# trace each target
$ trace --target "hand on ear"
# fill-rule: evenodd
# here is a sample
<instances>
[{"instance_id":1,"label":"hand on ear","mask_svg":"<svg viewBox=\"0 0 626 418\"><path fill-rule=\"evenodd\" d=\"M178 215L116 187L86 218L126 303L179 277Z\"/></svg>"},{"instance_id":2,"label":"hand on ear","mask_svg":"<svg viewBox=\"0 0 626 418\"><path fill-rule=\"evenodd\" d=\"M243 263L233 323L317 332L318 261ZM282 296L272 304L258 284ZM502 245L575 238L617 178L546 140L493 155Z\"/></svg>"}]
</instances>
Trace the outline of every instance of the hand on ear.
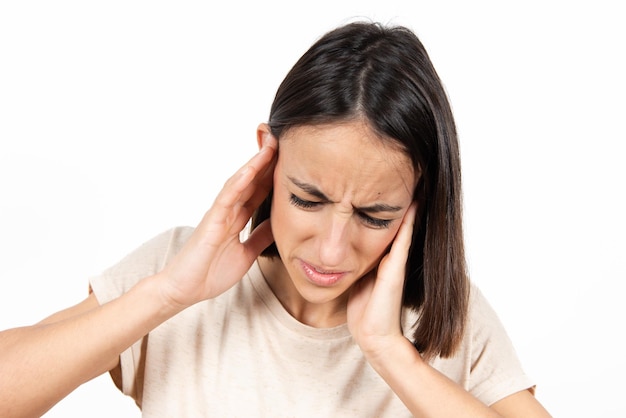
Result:
<instances>
[{"instance_id":1,"label":"hand on ear","mask_svg":"<svg viewBox=\"0 0 626 418\"><path fill-rule=\"evenodd\" d=\"M272 135L270 126L265 123L261 123L257 128L257 143L260 150L264 146L269 146L277 150L278 146L278 142L276 138Z\"/></svg>"}]
</instances>

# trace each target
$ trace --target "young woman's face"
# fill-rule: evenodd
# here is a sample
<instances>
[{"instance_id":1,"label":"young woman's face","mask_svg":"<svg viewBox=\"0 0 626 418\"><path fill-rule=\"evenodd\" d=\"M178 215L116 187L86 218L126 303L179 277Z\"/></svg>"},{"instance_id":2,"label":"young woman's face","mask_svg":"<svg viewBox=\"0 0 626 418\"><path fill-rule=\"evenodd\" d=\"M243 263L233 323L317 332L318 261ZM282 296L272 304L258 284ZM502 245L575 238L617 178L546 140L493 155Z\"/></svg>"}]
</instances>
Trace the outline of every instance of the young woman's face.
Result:
<instances>
[{"instance_id":1,"label":"young woman's face","mask_svg":"<svg viewBox=\"0 0 626 418\"><path fill-rule=\"evenodd\" d=\"M410 159L388 141L384 142L363 122L355 121L338 124L296 127L285 132L279 141L279 154L274 176L274 190L271 215L271 222L275 242L289 278L303 299L311 303L324 303L332 301L343 295L357 280L376 267L390 245L411 202L416 180Z\"/></svg>"}]
</instances>

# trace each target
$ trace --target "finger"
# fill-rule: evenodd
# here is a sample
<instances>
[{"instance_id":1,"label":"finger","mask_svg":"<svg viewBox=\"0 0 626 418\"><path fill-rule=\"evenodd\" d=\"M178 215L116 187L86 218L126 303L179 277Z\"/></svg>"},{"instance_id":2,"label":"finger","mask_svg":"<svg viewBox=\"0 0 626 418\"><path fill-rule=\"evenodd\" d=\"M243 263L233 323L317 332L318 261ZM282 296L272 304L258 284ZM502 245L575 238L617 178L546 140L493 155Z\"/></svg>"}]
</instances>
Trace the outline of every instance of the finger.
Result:
<instances>
[{"instance_id":1,"label":"finger","mask_svg":"<svg viewBox=\"0 0 626 418\"><path fill-rule=\"evenodd\" d=\"M259 255L262 251L270 245L274 240L269 220L265 220L254 229L250 234L250 235L244 243L246 261L251 264Z\"/></svg>"},{"instance_id":2,"label":"finger","mask_svg":"<svg viewBox=\"0 0 626 418\"><path fill-rule=\"evenodd\" d=\"M249 190L249 186L258 184L264 179L268 179L268 172L270 179L273 172L273 167L275 163L276 155L274 147L265 146L253 157L230 179L226 183L223 190L227 190L232 187L238 195L238 201L243 202L247 201L250 196L245 194L245 190ZM253 187L251 190L253 190L257 187Z\"/></svg>"},{"instance_id":3,"label":"finger","mask_svg":"<svg viewBox=\"0 0 626 418\"><path fill-rule=\"evenodd\" d=\"M263 201L269 194L273 186L273 175L277 160L277 155L274 155L272 159L268 164L263 171L257 174L248 187L242 194L241 201L246 208L252 213Z\"/></svg>"},{"instance_id":4,"label":"finger","mask_svg":"<svg viewBox=\"0 0 626 418\"><path fill-rule=\"evenodd\" d=\"M377 286L383 287L387 290L383 293L391 292L401 296L405 278L406 264L411 244L416 213L416 203L412 203L404 216L400 227L393 242L389 253L384 257L379 266L377 277Z\"/></svg>"},{"instance_id":5,"label":"finger","mask_svg":"<svg viewBox=\"0 0 626 418\"><path fill-rule=\"evenodd\" d=\"M245 204L246 197L250 196L250 190L254 190L253 182L259 173L265 173L265 169L270 165L274 158L275 148L270 146L265 146L231 177L227 180L222 189L217 196L212 207L207 215L211 215L214 219L225 223L230 218L231 220L236 218L236 214L232 213L234 209L238 209ZM235 214L235 218L231 217Z\"/></svg>"},{"instance_id":6,"label":"finger","mask_svg":"<svg viewBox=\"0 0 626 418\"><path fill-rule=\"evenodd\" d=\"M253 206L253 211L258 206L269 192L272 186L273 174L277 158L277 141L273 136L269 135L264 140L263 145L259 153L248 162L242 169L244 172L252 175L249 181L239 195L238 200L241 204L249 208Z\"/></svg>"},{"instance_id":7,"label":"finger","mask_svg":"<svg viewBox=\"0 0 626 418\"><path fill-rule=\"evenodd\" d=\"M392 244L389 255L389 258L393 260L394 264L400 263L404 266L411 245L417 209L417 203L413 202L409 207L403 218L401 225Z\"/></svg>"}]
</instances>

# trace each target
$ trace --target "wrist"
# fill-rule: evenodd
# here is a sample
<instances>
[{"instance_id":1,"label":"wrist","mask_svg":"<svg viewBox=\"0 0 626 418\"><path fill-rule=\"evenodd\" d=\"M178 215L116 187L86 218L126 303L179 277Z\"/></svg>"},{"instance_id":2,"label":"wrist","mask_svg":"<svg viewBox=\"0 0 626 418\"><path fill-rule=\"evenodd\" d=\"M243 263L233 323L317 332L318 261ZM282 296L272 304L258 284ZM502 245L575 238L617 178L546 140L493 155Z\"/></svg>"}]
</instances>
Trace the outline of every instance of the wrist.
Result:
<instances>
[{"instance_id":1,"label":"wrist","mask_svg":"<svg viewBox=\"0 0 626 418\"><path fill-rule=\"evenodd\" d=\"M129 293L136 293L138 298L142 301L142 305L151 312L151 315L159 322L166 321L189 306L180 303L170 296L168 281L161 272L140 281Z\"/></svg>"},{"instance_id":2,"label":"wrist","mask_svg":"<svg viewBox=\"0 0 626 418\"><path fill-rule=\"evenodd\" d=\"M402 335L393 337L389 337L383 341L381 341L374 347L367 350L363 350L364 355L370 364L379 374L384 375L386 371L392 370L397 368L410 367L426 364L418 351L410 341Z\"/></svg>"}]
</instances>

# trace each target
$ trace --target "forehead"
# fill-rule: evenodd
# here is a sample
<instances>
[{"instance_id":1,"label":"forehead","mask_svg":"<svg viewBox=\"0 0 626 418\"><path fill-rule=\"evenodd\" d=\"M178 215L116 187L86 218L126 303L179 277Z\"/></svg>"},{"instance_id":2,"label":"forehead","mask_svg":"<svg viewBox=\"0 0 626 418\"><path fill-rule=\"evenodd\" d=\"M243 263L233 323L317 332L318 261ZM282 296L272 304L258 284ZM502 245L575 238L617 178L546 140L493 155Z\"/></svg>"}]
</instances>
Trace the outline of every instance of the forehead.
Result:
<instances>
[{"instance_id":1,"label":"forehead","mask_svg":"<svg viewBox=\"0 0 626 418\"><path fill-rule=\"evenodd\" d=\"M410 159L401 143L395 139L378 134L367 122L358 119L340 122L324 124L295 126L290 128L282 134L280 143L282 147L297 148L302 150L307 149L311 151L324 151L324 148L332 149L336 155L346 147L359 147L351 149L355 158L354 152L360 151L358 156L365 158L379 156L387 160L393 159L400 163L407 163L411 166Z\"/></svg>"},{"instance_id":2,"label":"forehead","mask_svg":"<svg viewBox=\"0 0 626 418\"><path fill-rule=\"evenodd\" d=\"M411 160L394 139L381 137L365 123L360 121L347 122L321 125L309 125L294 127L285 132L279 142L279 166L291 176L307 182L314 182L327 190L353 194L360 193L383 195L403 189L411 194L416 181Z\"/></svg>"}]
</instances>

